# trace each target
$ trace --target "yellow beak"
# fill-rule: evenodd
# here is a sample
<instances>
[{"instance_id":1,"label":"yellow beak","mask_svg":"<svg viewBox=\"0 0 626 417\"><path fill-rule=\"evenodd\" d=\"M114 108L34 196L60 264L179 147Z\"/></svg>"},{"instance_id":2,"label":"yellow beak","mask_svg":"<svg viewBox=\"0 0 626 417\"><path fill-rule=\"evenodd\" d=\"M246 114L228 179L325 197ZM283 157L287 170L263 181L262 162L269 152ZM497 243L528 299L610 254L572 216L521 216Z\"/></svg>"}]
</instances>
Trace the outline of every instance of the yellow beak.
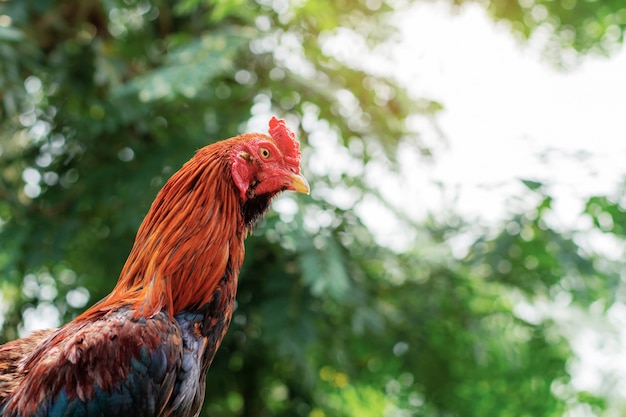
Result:
<instances>
[{"instance_id":1,"label":"yellow beak","mask_svg":"<svg viewBox=\"0 0 626 417\"><path fill-rule=\"evenodd\" d=\"M297 192L306 194L310 194L310 187L308 182L304 176L300 174L292 174L290 177L289 189Z\"/></svg>"}]
</instances>

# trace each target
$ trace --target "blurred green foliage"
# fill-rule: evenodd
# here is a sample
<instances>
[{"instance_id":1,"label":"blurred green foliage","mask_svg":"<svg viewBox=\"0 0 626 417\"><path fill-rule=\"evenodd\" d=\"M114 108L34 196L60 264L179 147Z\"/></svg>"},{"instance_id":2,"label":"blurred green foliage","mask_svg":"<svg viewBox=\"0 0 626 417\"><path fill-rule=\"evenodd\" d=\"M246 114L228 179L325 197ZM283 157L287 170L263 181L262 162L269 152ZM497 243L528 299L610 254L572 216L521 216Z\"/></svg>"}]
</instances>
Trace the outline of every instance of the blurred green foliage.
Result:
<instances>
[{"instance_id":1,"label":"blurred green foliage","mask_svg":"<svg viewBox=\"0 0 626 417\"><path fill-rule=\"evenodd\" d=\"M408 116L440 110L441 104L408 98L406 90L392 80L324 52L324 42L339 42L338 33L347 31L371 47L384 43L393 31L391 24L396 1L181 0L0 1L0 259L3 341L17 337L28 318L39 315L65 322L112 289L141 221L158 189L200 146L264 124L271 113L286 117L303 142L304 170L313 187L312 197L284 196L249 240L233 324L209 374L204 415L209 416L558 416L580 404L598 413L607 406L603 398L571 388L568 364L572 357L571 346L551 317L522 314L518 309L565 294L569 305L584 309L599 298L611 304L619 281L616 267L579 245L581 231L550 227L551 199L541 183L525 180L527 201L497 228L479 230L453 215L434 217L423 224L406 223L418 237L411 247L399 253L379 244L353 208L379 194L353 173L384 165L392 176L399 142L416 143L405 123ZM625 10L620 2L565 1L493 1L486 5L495 18L511 21L513 29L528 36L546 22L553 26L557 52L568 46L582 52L622 42ZM607 196L592 197L584 214L598 230L622 239L625 207ZM306 164L328 140L344 162L329 172ZM454 257L448 241L474 233L475 240L463 260Z\"/></svg>"}]
</instances>

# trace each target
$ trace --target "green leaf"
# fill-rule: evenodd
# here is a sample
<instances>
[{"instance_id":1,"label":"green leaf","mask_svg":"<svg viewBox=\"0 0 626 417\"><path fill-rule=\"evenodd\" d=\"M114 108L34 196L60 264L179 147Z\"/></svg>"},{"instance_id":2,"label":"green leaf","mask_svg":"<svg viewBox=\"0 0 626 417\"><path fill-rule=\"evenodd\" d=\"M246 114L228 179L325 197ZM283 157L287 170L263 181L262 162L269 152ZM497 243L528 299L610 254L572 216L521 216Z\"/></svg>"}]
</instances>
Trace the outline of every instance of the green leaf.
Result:
<instances>
[{"instance_id":1,"label":"green leaf","mask_svg":"<svg viewBox=\"0 0 626 417\"><path fill-rule=\"evenodd\" d=\"M542 182L531 180L525 179L521 179L522 184L526 186L529 190L534 191L535 191L543 187L544 184Z\"/></svg>"}]
</instances>

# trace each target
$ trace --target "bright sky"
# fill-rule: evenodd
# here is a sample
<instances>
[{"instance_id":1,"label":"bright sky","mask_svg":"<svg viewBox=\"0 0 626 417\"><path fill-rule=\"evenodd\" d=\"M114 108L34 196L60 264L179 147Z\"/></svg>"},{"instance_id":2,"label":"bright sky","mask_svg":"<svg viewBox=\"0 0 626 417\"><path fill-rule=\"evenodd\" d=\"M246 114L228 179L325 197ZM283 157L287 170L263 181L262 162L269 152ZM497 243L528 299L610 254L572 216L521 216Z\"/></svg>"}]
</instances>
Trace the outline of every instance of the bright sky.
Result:
<instances>
[{"instance_id":1,"label":"bright sky","mask_svg":"<svg viewBox=\"0 0 626 417\"><path fill-rule=\"evenodd\" d=\"M561 214L570 219L580 212L580 204L571 205L576 197L615 192L618 182L626 173L626 49L611 59L588 56L581 67L569 72L559 71L539 57L535 41L525 46L516 40L507 29L494 23L479 6L465 7L461 13L452 13L444 4L427 2L418 4L400 23L404 37L396 57L399 76L417 96L438 100L446 108L437 118L450 144L446 149L435 135L426 133L425 140L437 150L434 166L426 166L418 162L413 164L421 167L410 177L441 181L449 186L458 185L460 192L459 206L463 211L485 218L502 217L505 197L521 189L511 180L517 178L537 179L554 185L553 191L562 198ZM423 184L416 180L415 196L424 204ZM588 155L584 164L566 155Z\"/></svg>"},{"instance_id":2,"label":"bright sky","mask_svg":"<svg viewBox=\"0 0 626 417\"><path fill-rule=\"evenodd\" d=\"M491 20L480 5L471 4L455 14L446 3L420 2L411 11L400 15L398 24L402 32L401 41L388 62L378 62L379 71L392 69L415 96L439 101L445 108L437 116L437 122L446 137L443 141L425 118L415 118L415 127L422 139L436 154L431 164L409 149L401 154L406 181L397 184L378 172L364 174L382 190L388 201L412 211L406 214L418 219L446 208L483 224L491 224L508 217L511 210L520 210L519 203L512 203L512 196L528 195L518 179L531 179L547 183L554 200L553 227L585 227L589 220L580 216L586 198L595 194L614 195L626 172L626 49L611 57L587 56L579 67L567 72L558 69L540 57L541 35L527 43L519 42L506 27ZM415 237L405 234L406 229L382 207L371 204L360 213L382 242L398 249L406 248ZM346 60L353 60L361 52L353 47L352 57L339 48ZM615 254L615 247L595 241L608 253ZM461 254L464 246L462 242L454 251ZM537 202L527 202L525 210ZM442 192L437 183L444 184Z\"/></svg>"}]
</instances>

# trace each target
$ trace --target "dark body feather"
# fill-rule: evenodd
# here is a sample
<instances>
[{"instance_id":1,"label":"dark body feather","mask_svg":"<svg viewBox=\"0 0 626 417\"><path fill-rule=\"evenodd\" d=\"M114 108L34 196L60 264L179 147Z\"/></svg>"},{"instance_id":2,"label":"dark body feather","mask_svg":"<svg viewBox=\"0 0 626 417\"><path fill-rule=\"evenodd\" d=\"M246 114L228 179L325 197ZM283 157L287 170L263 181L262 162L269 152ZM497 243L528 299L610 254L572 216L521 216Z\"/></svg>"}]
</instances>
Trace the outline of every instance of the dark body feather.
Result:
<instances>
[{"instance_id":1,"label":"dark body feather","mask_svg":"<svg viewBox=\"0 0 626 417\"><path fill-rule=\"evenodd\" d=\"M170 319L164 311L151 318L135 318L126 306L109 313L99 320L76 326L72 322L61 329L70 331L72 337L66 337L53 349L44 351L38 362L28 371L40 376L37 380L22 386L19 395L11 397L0 409L0 416L41 417L99 416L108 417L134 416L139 417L176 417L197 416L204 400L205 376L230 322L233 310L236 281L232 276L224 275L210 302L197 310L180 312ZM54 339L63 336L60 329L35 335L44 338L29 355L37 355L39 349L45 349ZM22 351L11 349L13 359L24 360ZM34 347L23 343L25 349ZM10 361L13 367L20 362Z\"/></svg>"}]
</instances>

